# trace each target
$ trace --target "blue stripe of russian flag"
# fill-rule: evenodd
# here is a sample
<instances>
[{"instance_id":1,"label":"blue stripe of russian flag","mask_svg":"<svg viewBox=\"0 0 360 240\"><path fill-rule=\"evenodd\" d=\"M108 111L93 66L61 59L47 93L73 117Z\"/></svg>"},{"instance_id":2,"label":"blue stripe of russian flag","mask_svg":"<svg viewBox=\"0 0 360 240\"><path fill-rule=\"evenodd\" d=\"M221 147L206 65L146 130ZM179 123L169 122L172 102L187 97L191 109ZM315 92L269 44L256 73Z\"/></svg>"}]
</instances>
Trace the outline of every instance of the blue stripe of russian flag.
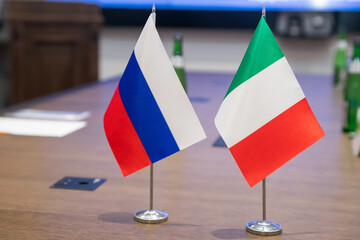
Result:
<instances>
[{"instance_id":1,"label":"blue stripe of russian flag","mask_svg":"<svg viewBox=\"0 0 360 240\"><path fill-rule=\"evenodd\" d=\"M180 150L158 105L148 85L136 59L134 52L133 52L118 87L119 93L126 111L152 163L154 163Z\"/></svg>"}]
</instances>

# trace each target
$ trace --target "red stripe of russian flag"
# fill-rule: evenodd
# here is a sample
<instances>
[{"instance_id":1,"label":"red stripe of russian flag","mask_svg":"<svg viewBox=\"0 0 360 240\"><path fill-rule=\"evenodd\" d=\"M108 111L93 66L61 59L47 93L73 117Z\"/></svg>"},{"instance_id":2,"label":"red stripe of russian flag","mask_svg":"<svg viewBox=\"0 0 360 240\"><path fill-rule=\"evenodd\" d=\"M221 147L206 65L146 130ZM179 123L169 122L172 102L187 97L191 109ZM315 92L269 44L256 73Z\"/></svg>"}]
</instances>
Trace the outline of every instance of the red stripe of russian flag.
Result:
<instances>
[{"instance_id":1,"label":"red stripe of russian flag","mask_svg":"<svg viewBox=\"0 0 360 240\"><path fill-rule=\"evenodd\" d=\"M106 112L103 119L104 123L104 128L106 133L107 139L109 143L116 143L114 144L109 144L121 169L124 176L126 176L130 174L151 164L152 164L139 137L134 128L125 109L119 94L118 88L117 88L110 103Z\"/></svg>"}]
</instances>

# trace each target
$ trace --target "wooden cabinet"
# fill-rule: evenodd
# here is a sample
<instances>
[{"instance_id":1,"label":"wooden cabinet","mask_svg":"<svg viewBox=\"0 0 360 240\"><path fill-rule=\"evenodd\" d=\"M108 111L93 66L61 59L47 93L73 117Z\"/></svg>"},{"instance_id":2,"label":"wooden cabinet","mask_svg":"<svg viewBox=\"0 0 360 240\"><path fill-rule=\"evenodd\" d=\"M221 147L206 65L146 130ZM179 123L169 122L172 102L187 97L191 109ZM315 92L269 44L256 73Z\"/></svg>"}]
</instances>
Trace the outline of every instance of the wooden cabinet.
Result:
<instances>
[{"instance_id":1,"label":"wooden cabinet","mask_svg":"<svg viewBox=\"0 0 360 240\"><path fill-rule=\"evenodd\" d=\"M71 3L24 1L15 1L10 4L9 18L11 29L10 33L11 39L10 43L11 53L11 82L12 104L21 102L56 92L86 83L97 81L98 77L98 41L99 31L102 20L99 7L94 5L79 3Z\"/></svg>"}]
</instances>

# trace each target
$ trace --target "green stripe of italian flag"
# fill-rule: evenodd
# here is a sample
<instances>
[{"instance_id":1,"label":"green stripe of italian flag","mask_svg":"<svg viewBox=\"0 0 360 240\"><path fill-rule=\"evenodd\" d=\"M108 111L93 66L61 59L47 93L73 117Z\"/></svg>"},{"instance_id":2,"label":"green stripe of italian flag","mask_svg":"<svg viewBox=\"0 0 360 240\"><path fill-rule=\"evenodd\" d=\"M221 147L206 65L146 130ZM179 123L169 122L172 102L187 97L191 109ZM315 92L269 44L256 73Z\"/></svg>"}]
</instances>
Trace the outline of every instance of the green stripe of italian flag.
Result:
<instances>
[{"instance_id":1,"label":"green stripe of italian flag","mask_svg":"<svg viewBox=\"0 0 360 240\"><path fill-rule=\"evenodd\" d=\"M282 52L264 18L262 17L242 61L216 116L215 123L219 132L232 154L249 185L253 186L285 163L321 138L325 135L321 127L317 121L293 72Z\"/></svg>"}]
</instances>

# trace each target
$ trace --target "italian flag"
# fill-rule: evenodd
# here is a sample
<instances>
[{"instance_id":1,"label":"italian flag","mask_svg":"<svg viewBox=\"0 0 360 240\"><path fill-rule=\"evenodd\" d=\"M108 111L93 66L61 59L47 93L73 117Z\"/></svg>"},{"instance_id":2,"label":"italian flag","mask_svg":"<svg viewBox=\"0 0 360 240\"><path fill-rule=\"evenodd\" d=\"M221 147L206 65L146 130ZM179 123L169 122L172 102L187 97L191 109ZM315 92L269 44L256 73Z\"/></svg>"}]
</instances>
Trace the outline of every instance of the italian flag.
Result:
<instances>
[{"instance_id":1,"label":"italian flag","mask_svg":"<svg viewBox=\"0 0 360 240\"><path fill-rule=\"evenodd\" d=\"M291 68L266 22L262 16L243 59L215 118L215 124L224 141L232 154L249 185L253 186L298 154L314 143L325 135L321 127L317 121Z\"/></svg>"}]
</instances>

